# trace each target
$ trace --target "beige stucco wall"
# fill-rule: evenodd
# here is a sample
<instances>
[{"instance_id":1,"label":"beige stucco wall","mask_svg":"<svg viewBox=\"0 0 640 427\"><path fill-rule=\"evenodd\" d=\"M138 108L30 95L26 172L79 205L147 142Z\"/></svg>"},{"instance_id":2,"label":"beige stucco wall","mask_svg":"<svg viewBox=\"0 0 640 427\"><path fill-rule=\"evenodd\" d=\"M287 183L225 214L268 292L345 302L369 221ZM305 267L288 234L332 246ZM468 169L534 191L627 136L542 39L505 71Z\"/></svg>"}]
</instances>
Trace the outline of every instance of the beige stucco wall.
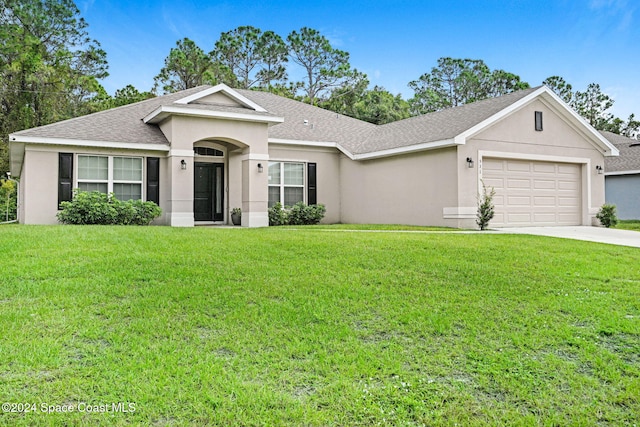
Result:
<instances>
[{"instance_id":1,"label":"beige stucco wall","mask_svg":"<svg viewBox=\"0 0 640 427\"><path fill-rule=\"evenodd\" d=\"M58 188L58 173L59 153L74 153L74 188L77 188L77 154L135 157L160 157L160 172L161 180L167 175L165 152L80 147L64 146L48 146L28 143L25 147L25 157L20 179L20 201L19 220L26 224L57 224ZM163 211L163 215L154 221L154 224L167 224L165 217L169 208L166 195L167 190L161 181L160 187L160 206ZM143 160L143 197L146 197L146 160Z\"/></svg>"},{"instance_id":2,"label":"beige stucco wall","mask_svg":"<svg viewBox=\"0 0 640 427\"><path fill-rule=\"evenodd\" d=\"M355 162L342 155L340 164L342 184L341 202L342 212L341 220L345 223L366 223L457 226L457 220L443 218L444 207L456 206L457 200L456 194L457 190L456 148L448 148L379 159Z\"/></svg>"},{"instance_id":3,"label":"beige stucco wall","mask_svg":"<svg viewBox=\"0 0 640 427\"><path fill-rule=\"evenodd\" d=\"M337 149L331 148L317 148L276 144L271 144L269 148L270 161L316 163L317 195L317 203L326 205L326 213L322 223L337 223L341 222L341 189L340 154ZM305 201L306 197L307 187L305 182Z\"/></svg>"},{"instance_id":4,"label":"beige stucco wall","mask_svg":"<svg viewBox=\"0 0 640 427\"><path fill-rule=\"evenodd\" d=\"M472 208L476 206L482 175L482 157L504 157L557 162L565 161L582 165L582 207L583 225L592 225L593 218L604 201L604 175L598 175L595 166L605 164L602 152L587 141L583 133L570 125L542 101L535 101L506 117L469 139L465 145L459 146L457 163L459 167L458 180L458 206ZM534 119L534 111L543 111L543 131L535 131ZM477 165L473 170L465 167L467 157L472 157ZM474 219L461 220L461 226L474 226Z\"/></svg>"},{"instance_id":5,"label":"beige stucco wall","mask_svg":"<svg viewBox=\"0 0 640 427\"><path fill-rule=\"evenodd\" d=\"M58 152L43 150L36 146L26 145L25 150L24 166L21 174L20 181L22 196L21 200L23 215L20 219L24 224L57 224L56 216L58 203Z\"/></svg>"}]
</instances>

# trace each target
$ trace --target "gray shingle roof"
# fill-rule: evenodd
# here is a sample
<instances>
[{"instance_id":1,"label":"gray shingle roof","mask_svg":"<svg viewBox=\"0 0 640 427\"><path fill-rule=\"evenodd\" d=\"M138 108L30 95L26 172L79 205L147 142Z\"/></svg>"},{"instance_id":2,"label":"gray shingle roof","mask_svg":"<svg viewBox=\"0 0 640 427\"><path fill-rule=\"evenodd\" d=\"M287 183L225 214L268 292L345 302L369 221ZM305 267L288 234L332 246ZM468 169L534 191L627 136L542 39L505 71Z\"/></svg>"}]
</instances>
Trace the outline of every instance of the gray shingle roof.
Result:
<instances>
[{"instance_id":1,"label":"gray shingle roof","mask_svg":"<svg viewBox=\"0 0 640 427\"><path fill-rule=\"evenodd\" d=\"M338 143L351 152L358 142L365 139L376 131L376 125L297 101L265 92L246 90L236 90L241 94L264 108L268 111L278 116L284 117L284 122L271 127L269 131L269 138L319 142L334 142Z\"/></svg>"},{"instance_id":2,"label":"gray shingle roof","mask_svg":"<svg viewBox=\"0 0 640 427\"><path fill-rule=\"evenodd\" d=\"M604 131L599 132L620 151L619 156L613 157L605 157L605 172L640 171L640 141L610 132ZM632 146L632 144L639 144L636 146Z\"/></svg>"},{"instance_id":3,"label":"gray shingle roof","mask_svg":"<svg viewBox=\"0 0 640 427\"><path fill-rule=\"evenodd\" d=\"M164 104L171 104L175 101L203 89L201 88L195 88L127 105L83 116L39 127L13 133L18 136L57 138L77 140L159 144L168 144L167 140L158 126L143 123L142 118Z\"/></svg>"},{"instance_id":4,"label":"gray shingle roof","mask_svg":"<svg viewBox=\"0 0 640 427\"><path fill-rule=\"evenodd\" d=\"M365 153L413 145L417 144L451 139L485 120L538 89L539 88L530 88L502 96L464 105L387 124L380 126L378 131L367 140L358 148L357 153Z\"/></svg>"},{"instance_id":5,"label":"gray shingle roof","mask_svg":"<svg viewBox=\"0 0 640 427\"><path fill-rule=\"evenodd\" d=\"M286 98L263 92L244 90L237 90L243 95L277 115L285 117L284 123L273 126L270 130L270 137L275 138L314 141L327 141L336 142L354 154L360 154L442 140L453 138L476 125L538 89L532 88L462 106L399 121L379 126ZM309 120L308 126L303 124L303 120Z\"/></svg>"},{"instance_id":6,"label":"gray shingle roof","mask_svg":"<svg viewBox=\"0 0 640 427\"><path fill-rule=\"evenodd\" d=\"M162 106L176 106L196 110L203 109L222 112L249 112L258 116L284 117L284 122L271 126L269 130L269 138L292 140L337 143L353 154L360 154L430 142L451 139L476 125L533 92L536 88L515 92L507 95L379 126L266 92L235 89L238 93L266 109L268 113L260 113L246 108L204 103L176 104L175 101L207 89L212 86L202 86L88 115L44 126L13 133L18 136L59 138L79 140L158 144L169 144L157 125L143 123L143 118Z\"/></svg>"}]
</instances>

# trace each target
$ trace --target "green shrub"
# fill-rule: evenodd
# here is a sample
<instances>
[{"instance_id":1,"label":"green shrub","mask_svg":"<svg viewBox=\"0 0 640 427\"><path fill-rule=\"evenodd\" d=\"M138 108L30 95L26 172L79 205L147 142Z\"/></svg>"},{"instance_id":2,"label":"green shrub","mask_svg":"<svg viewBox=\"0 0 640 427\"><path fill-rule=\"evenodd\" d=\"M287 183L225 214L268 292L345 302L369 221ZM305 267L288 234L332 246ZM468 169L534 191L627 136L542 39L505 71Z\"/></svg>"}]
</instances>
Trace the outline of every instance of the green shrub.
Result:
<instances>
[{"instance_id":1,"label":"green shrub","mask_svg":"<svg viewBox=\"0 0 640 427\"><path fill-rule=\"evenodd\" d=\"M283 208L280 203L276 203L273 207L268 209L269 221L269 226L288 225L311 225L319 223L322 219L326 211L325 206L321 204L315 205L306 205L302 202L298 202L294 206Z\"/></svg>"},{"instance_id":2,"label":"green shrub","mask_svg":"<svg viewBox=\"0 0 640 427\"><path fill-rule=\"evenodd\" d=\"M608 228L613 227L618 223L618 219L616 215L616 206L612 204L604 204L596 215L598 219L603 226Z\"/></svg>"},{"instance_id":3,"label":"green shrub","mask_svg":"<svg viewBox=\"0 0 640 427\"><path fill-rule=\"evenodd\" d=\"M104 225L148 225L152 220L160 215L162 211L154 202L146 202L139 200L119 201L112 193L107 194L96 191L90 192L75 190L72 201L61 202L61 210L57 215L58 220L64 224L83 225L87 224Z\"/></svg>"},{"instance_id":4,"label":"green shrub","mask_svg":"<svg viewBox=\"0 0 640 427\"><path fill-rule=\"evenodd\" d=\"M268 209L269 225L274 226L286 225L287 218L287 214L283 208L283 206L278 202L272 207Z\"/></svg>"},{"instance_id":5,"label":"green shrub","mask_svg":"<svg viewBox=\"0 0 640 427\"><path fill-rule=\"evenodd\" d=\"M17 187L14 180L4 180L0 180L0 222L11 221L15 220L17 217Z\"/></svg>"},{"instance_id":6,"label":"green shrub","mask_svg":"<svg viewBox=\"0 0 640 427\"><path fill-rule=\"evenodd\" d=\"M480 228L480 230L485 230L488 226L490 221L494 216L495 212L495 208L493 204L493 198L495 195L495 189L492 188L490 192L488 192L486 187L483 182L483 192L479 199L479 203L477 213L477 218L476 223Z\"/></svg>"}]
</instances>

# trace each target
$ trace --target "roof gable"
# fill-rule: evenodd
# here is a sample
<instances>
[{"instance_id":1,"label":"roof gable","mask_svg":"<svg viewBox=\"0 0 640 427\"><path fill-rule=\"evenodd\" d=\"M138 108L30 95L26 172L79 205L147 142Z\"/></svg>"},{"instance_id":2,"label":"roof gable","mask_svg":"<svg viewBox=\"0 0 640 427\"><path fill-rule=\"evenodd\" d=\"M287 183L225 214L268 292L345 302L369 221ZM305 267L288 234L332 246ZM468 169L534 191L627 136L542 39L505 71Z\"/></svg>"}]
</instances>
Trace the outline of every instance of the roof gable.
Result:
<instances>
[{"instance_id":1,"label":"roof gable","mask_svg":"<svg viewBox=\"0 0 640 427\"><path fill-rule=\"evenodd\" d=\"M157 124L171 116L176 115L210 118L228 119L242 121L264 122L270 124L281 123L284 119L270 113L264 108L237 91L223 84L212 87L206 87L185 97L179 99L170 104L163 104L142 118L143 122L149 124Z\"/></svg>"},{"instance_id":2,"label":"roof gable","mask_svg":"<svg viewBox=\"0 0 640 427\"><path fill-rule=\"evenodd\" d=\"M235 90L224 84L220 84L206 89L205 89L175 101L175 104L198 104L221 105L237 107L242 107L259 112L267 112L267 110Z\"/></svg>"}]
</instances>

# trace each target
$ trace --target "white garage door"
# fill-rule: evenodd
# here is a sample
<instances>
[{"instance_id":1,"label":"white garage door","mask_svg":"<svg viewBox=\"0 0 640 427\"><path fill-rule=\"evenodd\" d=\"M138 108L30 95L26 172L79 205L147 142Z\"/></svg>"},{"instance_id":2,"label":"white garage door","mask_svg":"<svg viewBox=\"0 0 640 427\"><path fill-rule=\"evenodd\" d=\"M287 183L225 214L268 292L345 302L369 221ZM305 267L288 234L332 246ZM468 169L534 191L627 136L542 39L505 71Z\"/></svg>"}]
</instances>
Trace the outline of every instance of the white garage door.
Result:
<instances>
[{"instance_id":1,"label":"white garage door","mask_svg":"<svg viewBox=\"0 0 640 427\"><path fill-rule=\"evenodd\" d=\"M493 187L496 193L494 199L495 215L489 226L496 227L572 225L582 224L581 211L581 165L577 164L491 158L484 158L483 163L483 180L487 188Z\"/></svg>"}]
</instances>

